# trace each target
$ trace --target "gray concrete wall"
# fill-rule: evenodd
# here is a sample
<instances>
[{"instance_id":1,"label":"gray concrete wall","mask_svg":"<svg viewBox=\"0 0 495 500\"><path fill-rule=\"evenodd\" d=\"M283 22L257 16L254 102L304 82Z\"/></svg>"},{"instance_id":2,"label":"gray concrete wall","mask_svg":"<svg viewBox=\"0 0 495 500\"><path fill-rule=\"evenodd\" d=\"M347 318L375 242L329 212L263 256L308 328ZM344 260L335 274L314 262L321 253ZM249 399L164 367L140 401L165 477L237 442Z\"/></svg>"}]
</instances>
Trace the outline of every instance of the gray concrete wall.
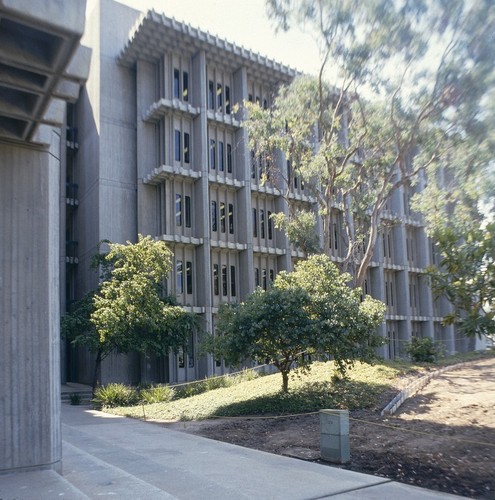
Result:
<instances>
[{"instance_id":1,"label":"gray concrete wall","mask_svg":"<svg viewBox=\"0 0 495 500\"><path fill-rule=\"evenodd\" d=\"M54 132L52 136L53 142L50 151L0 143L0 400L0 472L33 468L59 468L61 457L60 414L59 321L59 162L58 153L60 136Z\"/></svg>"}]
</instances>

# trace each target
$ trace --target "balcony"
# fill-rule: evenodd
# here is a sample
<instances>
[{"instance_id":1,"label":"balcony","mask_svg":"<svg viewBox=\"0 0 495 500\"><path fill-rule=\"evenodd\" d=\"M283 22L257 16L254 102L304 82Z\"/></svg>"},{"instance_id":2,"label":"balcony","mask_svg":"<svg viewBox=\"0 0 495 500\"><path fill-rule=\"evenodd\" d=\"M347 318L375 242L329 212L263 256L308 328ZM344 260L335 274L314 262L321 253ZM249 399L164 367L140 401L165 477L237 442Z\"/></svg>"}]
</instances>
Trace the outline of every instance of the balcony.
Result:
<instances>
[{"instance_id":1,"label":"balcony","mask_svg":"<svg viewBox=\"0 0 495 500\"><path fill-rule=\"evenodd\" d=\"M78 136L78 129L75 127L67 127L66 132L66 143L67 151L70 152L75 152L79 149Z\"/></svg>"},{"instance_id":2,"label":"balcony","mask_svg":"<svg viewBox=\"0 0 495 500\"><path fill-rule=\"evenodd\" d=\"M78 241L72 240L68 241L66 241L66 264L73 265L79 264L78 263Z\"/></svg>"},{"instance_id":3,"label":"balcony","mask_svg":"<svg viewBox=\"0 0 495 500\"><path fill-rule=\"evenodd\" d=\"M66 183L66 203L68 206L77 207L79 203L78 198L78 184L74 183Z\"/></svg>"}]
</instances>

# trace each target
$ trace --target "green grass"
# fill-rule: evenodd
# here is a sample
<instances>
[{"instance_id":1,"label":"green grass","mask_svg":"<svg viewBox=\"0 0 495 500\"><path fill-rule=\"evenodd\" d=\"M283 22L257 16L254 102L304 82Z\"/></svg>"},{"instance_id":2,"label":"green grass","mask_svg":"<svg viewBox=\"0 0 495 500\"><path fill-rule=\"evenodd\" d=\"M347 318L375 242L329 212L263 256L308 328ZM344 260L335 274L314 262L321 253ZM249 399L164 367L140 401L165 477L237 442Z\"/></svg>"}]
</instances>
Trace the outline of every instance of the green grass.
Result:
<instances>
[{"instance_id":1,"label":"green grass","mask_svg":"<svg viewBox=\"0 0 495 500\"><path fill-rule=\"evenodd\" d=\"M471 359L479 359L480 355L468 354L445 359L435 364L418 363L414 364L400 360L378 363L373 366L367 364L357 363L353 369L348 372L349 378L343 381L331 382L334 369L334 362L314 363L310 373L306 375L294 375L290 377L288 394L281 392L281 375L277 373L238 383L228 387L223 387L182 399L173 400L167 403L149 404L144 409L142 406L113 408L105 410L111 413L132 417L171 421L184 420L199 420L216 417L229 416L264 415L285 415L318 411L325 408L342 409L359 409L376 407L382 394L394 388L397 378L408 373L417 373L449 364L453 364Z\"/></svg>"}]
</instances>

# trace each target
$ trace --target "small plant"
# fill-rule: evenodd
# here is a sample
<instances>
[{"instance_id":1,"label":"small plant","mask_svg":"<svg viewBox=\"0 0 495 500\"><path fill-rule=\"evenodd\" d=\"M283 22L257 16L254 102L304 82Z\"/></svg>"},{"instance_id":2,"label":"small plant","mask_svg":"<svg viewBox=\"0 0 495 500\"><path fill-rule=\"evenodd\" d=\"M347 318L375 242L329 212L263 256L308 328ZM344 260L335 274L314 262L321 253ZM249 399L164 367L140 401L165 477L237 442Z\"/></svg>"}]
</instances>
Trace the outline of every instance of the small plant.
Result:
<instances>
[{"instance_id":1,"label":"small plant","mask_svg":"<svg viewBox=\"0 0 495 500\"><path fill-rule=\"evenodd\" d=\"M203 382L206 388L206 391L214 390L219 388L230 387L233 383L231 378L227 376L214 376L216 377L206 378Z\"/></svg>"},{"instance_id":2,"label":"small plant","mask_svg":"<svg viewBox=\"0 0 495 500\"><path fill-rule=\"evenodd\" d=\"M260 376L260 374L254 370L253 369L245 368L245 369L240 372L239 372L232 376L231 377L233 384L250 381L254 380Z\"/></svg>"},{"instance_id":3,"label":"small plant","mask_svg":"<svg viewBox=\"0 0 495 500\"><path fill-rule=\"evenodd\" d=\"M442 349L440 344L427 337L423 338L416 337L412 337L411 342L406 343L406 352L413 362L425 362L432 363L437 361L443 355Z\"/></svg>"},{"instance_id":4,"label":"small plant","mask_svg":"<svg viewBox=\"0 0 495 500\"><path fill-rule=\"evenodd\" d=\"M121 406L131 406L137 404L139 401L139 394L135 389L124 384L118 383L112 383L97 388L94 395L93 402L97 406L105 408L111 408Z\"/></svg>"},{"instance_id":5,"label":"small plant","mask_svg":"<svg viewBox=\"0 0 495 500\"><path fill-rule=\"evenodd\" d=\"M204 381L196 381L198 382L194 382L184 385L180 384L180 386L175 389L175 394L174 399L180 399L187 398L203 393L207 391Z\"/></svg>"},{"instance_id":6,"label":"small plant","mask_svg":"<svg viewBox=\"0 0 495 500\"><path fill-rule=\"evenodd\" d=\"M167 385L156 385L143 388L139 391L139 399L142 404L149 404L165 402L169 402L174 396L174 389Z\"/></svg>"},{"instance_id":7,"label":"small plant","mask_svg":"<svg viewBox=\"0 0 495 500\"><path fill-rule=\"evenodd\" d=\"M78 393L71 393L69 396L71 405L80 405L82 399L80 394Z\"/></svg>"}]
</instances>

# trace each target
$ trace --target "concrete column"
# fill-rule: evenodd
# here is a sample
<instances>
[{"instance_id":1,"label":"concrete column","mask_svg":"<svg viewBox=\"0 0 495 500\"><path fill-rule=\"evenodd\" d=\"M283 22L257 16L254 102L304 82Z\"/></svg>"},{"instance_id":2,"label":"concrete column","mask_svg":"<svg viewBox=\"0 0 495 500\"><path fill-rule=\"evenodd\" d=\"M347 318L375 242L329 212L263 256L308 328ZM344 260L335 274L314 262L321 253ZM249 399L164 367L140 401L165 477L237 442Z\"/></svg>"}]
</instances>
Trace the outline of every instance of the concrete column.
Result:
<instances>
[{"instance_id":1,"label":"concrete column","mask_svg":"<svg viewBox=\"0 0 495 500\"><path fill-rule=\"evenodd\" d=\"M60 416L59 265L60 135L52 132L52 149L46 150L14 145L0 144L0 397L0 472L40 469L60 469L61 451Z\"/></svg>"},{"instance_id":2,"label":"concrete column","mask_svg":"<svg viewBox=\"0 0 495 500\"><path fill-rule=\"evenodd\" d=\"M251 179L251 158L249 148L247 130L241 129L235 133L236 140L235 153L236 179L244 183L244 187L237 192L237 212L244 215L238 218L238 241L247 245L247 249L239 253L239 276L240 300L244 300L254 289L253 243ZM247 83L247 71L245 67L241 67L234 75L234 96L236 101L241 105L244 99L247 99L248 94ZM241 106L236 116L237 120L244 120L246 111Z\"/></svg>"}]
</instances>

